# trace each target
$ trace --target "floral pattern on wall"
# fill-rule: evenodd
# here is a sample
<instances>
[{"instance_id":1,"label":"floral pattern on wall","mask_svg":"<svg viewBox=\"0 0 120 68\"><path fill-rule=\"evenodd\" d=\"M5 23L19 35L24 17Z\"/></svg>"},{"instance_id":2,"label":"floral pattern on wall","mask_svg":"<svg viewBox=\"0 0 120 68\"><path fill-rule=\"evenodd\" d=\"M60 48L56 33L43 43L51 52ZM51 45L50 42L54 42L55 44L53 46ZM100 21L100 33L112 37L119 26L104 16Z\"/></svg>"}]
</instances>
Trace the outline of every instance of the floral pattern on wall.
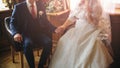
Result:
<instances>
[{"instance_id":1,"label":"floral pattern on wall","mask_svg":"<svg viewBox=\"0 0 120 68\"><path fill-rule=\"evenodd\" d=\"M64 10L64 8L62 0L50 0L50 2L49 0L47 4L46 2L46 12L59 12L63 10Z\"/></svg>"}]
</instances>

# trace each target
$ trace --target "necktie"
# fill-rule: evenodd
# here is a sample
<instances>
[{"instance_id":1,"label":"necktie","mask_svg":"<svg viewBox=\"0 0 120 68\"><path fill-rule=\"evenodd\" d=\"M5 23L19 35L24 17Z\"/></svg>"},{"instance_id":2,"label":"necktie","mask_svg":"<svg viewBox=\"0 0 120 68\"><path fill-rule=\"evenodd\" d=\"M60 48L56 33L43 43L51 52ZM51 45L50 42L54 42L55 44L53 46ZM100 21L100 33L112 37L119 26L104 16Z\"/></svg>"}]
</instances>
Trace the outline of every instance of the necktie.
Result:
<instances>
[{"instance_id":1,"label":"necktie","mask_svg":"<svg viewBox=\"0 0 120 68\"><path fill-rule=\"evenodd\" d=\"M36 16L35 11L35 7L32 3L31 8L31 13L34 19Z\"/></svg>"}]
</instances>

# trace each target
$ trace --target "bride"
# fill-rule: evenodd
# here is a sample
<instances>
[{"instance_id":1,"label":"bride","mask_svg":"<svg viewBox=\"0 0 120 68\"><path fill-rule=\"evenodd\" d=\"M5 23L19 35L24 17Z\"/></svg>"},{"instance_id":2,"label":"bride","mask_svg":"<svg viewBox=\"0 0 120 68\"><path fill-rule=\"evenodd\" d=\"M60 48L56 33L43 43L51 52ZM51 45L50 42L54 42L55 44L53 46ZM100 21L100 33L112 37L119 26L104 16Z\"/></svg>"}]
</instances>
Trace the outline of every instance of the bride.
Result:
<instances>
[{"instance_id":1,"label":"bride","mask_svg":"<svg viewBox=\"0 0 120 68\"><path fill-rule=\"evenodd\" d=\"M111 39L111 30L109 18L107 14L102 10L102 8L100 0L81 0L79 4L76 8L75 10L71 11L71 12L68 18L64 24L56 29L56 32L59 33L65 31L65 29L75 22L75 27L74 27L70 29L62 36L58 42L57 47L53 56L51 60L49 68L108 68L109 66L113 61L111 53L110 45Z\"/></svg>"}]
</instances>

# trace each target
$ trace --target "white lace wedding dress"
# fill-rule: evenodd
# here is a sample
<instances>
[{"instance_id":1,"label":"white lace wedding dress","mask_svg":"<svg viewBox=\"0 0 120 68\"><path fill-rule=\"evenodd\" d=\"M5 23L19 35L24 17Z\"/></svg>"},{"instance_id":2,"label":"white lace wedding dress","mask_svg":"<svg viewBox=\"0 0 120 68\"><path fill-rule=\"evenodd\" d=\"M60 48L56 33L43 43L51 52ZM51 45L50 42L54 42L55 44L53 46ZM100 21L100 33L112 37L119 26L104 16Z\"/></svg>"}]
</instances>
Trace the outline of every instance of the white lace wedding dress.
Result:
<instances>
[{"instance_id":1,"label":"white lace wedding dress","mask_svg":"<svg viewBox=\"0 0 120 68\"><path fill-rule=\"evenodd\" d=\"M79 10L79 9L75 11L69 16L69 17L71 21L74 21L74 18L72 17L76 16L77 18L76 22L75 27L74 27L70 29L62 36L58 42L57 47L53 56L52 57L49 68L108 68L108 67L112 62L113 60L105 45L101 39L100 35L103 31L104 32L101 28L97 28L93 26L95 25L88 23L88 22L85 17L86 12L83 10Z\"/></svg>"}]
</instances>

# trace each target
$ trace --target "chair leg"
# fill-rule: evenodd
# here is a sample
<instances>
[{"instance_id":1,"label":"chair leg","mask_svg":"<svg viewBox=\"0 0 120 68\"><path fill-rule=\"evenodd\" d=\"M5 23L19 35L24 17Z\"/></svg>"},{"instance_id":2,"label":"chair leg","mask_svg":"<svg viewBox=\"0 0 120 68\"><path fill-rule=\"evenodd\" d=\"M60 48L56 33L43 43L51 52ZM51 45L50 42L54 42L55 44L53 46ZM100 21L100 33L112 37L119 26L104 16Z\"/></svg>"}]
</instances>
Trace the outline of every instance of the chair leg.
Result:
<instances>
[{"instance_id":1,"label":"chair leg","mask_svg":"<svg viewBox=\"0 0 120 68\"><path fill-rule=\"evenodd\" d=\"M39 51L38 49L37 52L37 56L40 56Z\"/></svg>"},{"instance_id":2,"label":"chair leg","mask_svg":"<svg viewBox=\"0 0 120 68\"><path fill-rule=\"evenodd\" d=\"M22 60L24 60L23 56L23 52L21 50L19 56L20 54L20 60L21 68L24 68L24 61Z\"/></svg>"},{"instance_id":3,"label":"chair leg","mask_svg":"<svg viewBox=\"0 0 120 68\"><path fill-rule=\"evenodd\" d=\"M13 45L10 46L11 50L12 62L15 63L15 57L14 53L15 51L13 47L11 46Z\"/></svg>"}]
</instances>

